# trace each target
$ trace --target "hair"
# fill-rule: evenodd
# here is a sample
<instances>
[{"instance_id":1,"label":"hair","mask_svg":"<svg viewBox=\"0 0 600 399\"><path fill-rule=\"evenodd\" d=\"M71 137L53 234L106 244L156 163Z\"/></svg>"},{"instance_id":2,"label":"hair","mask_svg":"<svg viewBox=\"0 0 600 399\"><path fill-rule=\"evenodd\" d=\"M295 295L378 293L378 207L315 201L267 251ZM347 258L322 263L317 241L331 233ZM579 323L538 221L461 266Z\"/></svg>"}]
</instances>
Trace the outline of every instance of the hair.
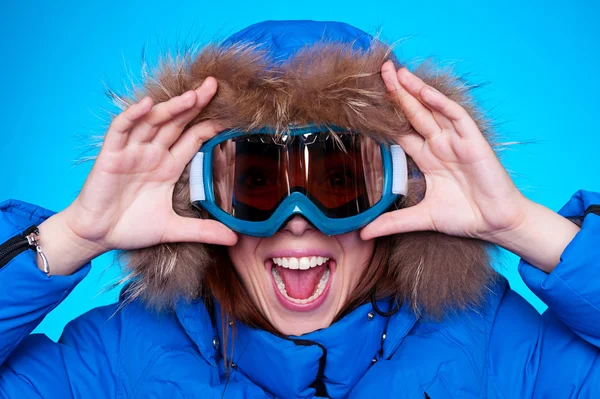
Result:
<instances>
[{"instance_id":1,"label":"hair","mask_svg":"<svg viewBox=\"0 0 600 399\"><path fill-rule=\"evenodd\" d=\"M369 51L355 51L350 44L323 41L302 49L285 64L275 65L265 52L243 43L234 43L227 46L208 46L197 54L189 52L164 60L153 74L146 75L144 85L136 90L132 98L121 97L111 92L116 103L124 107L147 95L158 103L200 86L206 77L214 76L220 84L217 93L211 102L190 125L209 119L217 119L227 126L241 130L269 126L284 132L290 124L332 124L374 137L385 143L392 143L399 136L414 132L411 125L389 96L380 76L380 66L388 59L396 60L389 47L374 39ZM356 288L338 318L369 300L373 292L379 298L391 298L409 303L414 312L421 317L442 318L446 313L481 305L486 290L498 276L490 265L490 244L471 238L456 237L431 231L400 234L376 239L375 251ZM265 317L251 301L224 248L200 243L171 243L125 252L129 281L126 296L129 300L140 298L153 308L172 308L177 301L203 297L209 309L215 300L219 303L227 320L236 320L254 327L277 333ZM426 62L415 71L426 82L466 108L488 140L492 137L489 124L473 104L470 91L474 87L443 69ZM188 217L208 217L205 213L191 206L188 186L189 165L175 186L173 204L176 214ZM410 179L407 195L399 207L413 206L424 197L425 179L409 158Z\"/></svg>"}]
</instances>

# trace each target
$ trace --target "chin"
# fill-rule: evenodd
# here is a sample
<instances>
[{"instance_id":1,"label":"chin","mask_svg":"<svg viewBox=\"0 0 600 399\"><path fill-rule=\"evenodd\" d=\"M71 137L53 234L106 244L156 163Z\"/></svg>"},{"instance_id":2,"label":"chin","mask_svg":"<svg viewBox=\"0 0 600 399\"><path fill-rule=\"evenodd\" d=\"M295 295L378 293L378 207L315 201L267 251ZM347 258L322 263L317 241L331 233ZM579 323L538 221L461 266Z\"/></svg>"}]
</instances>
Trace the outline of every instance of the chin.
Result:
<instances>
[{"instance_id":1,"label":"chin","mask_svg":"<svg viewBox=\"0 0 600 399\"><path fill-rule=\"evenodd\" d=\"M281 334L285 336L300 336L329 327L333 323L333 318L326 320L315 318L310 319L300 318L296 320L274 320L272 323L276 330Z\"/></svg>"}]
</instances>

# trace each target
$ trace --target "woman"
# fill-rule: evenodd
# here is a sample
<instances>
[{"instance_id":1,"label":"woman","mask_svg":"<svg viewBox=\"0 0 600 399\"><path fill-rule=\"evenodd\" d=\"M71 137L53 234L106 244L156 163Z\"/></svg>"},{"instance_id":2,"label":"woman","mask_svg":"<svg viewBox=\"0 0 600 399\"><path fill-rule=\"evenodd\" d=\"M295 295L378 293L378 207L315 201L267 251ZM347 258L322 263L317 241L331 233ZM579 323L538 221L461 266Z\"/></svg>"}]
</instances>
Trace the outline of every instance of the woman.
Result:
<instances>
[{"instance_id":1,"label":"woman","mask_svg":"<svg viewBox=\"0 0 600 399\"><path fill-rule=\"evenodd\" d=\"M599 397L600 286L594 276L599 265L600 249L592 244L600 229L599 194L579 191L558 215L522 196L493 153L482 118L471 106L464 86L438 71L420 71L421 78L400 67L386 46L346 24L290 21L255 24L194 57L168 63L110 125L98 158L78 198L59 214L14 200L0 204L0 277L3 289L0 293L0 396L12 398L127 397L229 398L392 397L420 398L477 397ZM31 332L89 271L89 260L111 249L126 249L130 280L117 304L95 309L68 324L58 344ZM494 243L522 256L520 271L527 284L550 308L541 317L490 268L488 253Z\"/></svg>"}]
</instances>

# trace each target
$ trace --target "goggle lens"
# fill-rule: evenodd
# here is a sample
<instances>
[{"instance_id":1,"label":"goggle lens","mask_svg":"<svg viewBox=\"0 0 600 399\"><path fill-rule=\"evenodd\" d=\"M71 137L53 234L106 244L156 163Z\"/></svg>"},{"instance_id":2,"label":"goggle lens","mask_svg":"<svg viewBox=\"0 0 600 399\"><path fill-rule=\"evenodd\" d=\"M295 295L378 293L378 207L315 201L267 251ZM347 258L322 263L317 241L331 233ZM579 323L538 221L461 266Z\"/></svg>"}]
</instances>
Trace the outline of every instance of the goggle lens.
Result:
<instances>
[{"instance_id":1,"label":"goggle lens","mask_svg":"<svg viewBox=\"0 0 600 399\"><path fill-rule=\"evenodd\" d=\"M262 134L255 134L238 137L225 141L214 148L212 156L213 188L217 206L235 218L247 221L266 221L286 197L295 192L304 193L328 218L344 218L359 214L369 209L381 199L383 190L383 167L380 145L368 136L347 133L333 135L327 131L296 136L277 136Z\"/></svg>"}]
</instances>

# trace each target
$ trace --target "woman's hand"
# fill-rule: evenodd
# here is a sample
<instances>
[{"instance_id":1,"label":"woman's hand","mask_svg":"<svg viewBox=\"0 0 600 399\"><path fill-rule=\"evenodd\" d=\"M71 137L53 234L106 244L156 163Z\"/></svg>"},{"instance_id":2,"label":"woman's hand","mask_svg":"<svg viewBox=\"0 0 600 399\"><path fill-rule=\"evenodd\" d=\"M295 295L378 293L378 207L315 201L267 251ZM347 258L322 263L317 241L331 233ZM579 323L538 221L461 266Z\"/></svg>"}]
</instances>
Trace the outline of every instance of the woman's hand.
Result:
<instances>
[{"instance_id":1,"label":"woman's hand","mask_svg":"<svg viewBox=\"0 0 600 399\"><path fill-rule=\"evenodd\" d=\"M364 238L418 230L434 230L453 235L486 239L491 233L515 228L523 222L527 201L517 189L474 121L462 107L425 83L405 68L396 71L392 62L388 62L382 66L382 77L388 89L416 132L398 138L399 143L407 154L411 156L424 175L427 188L424 199L417 206L384 214L362 231Z\"/></svg>"},{"instance_id":2,"label":"woman's hand","mask_svg":"<svg viewBox=\"0 0 600 399\"><path fill-rule=\"evenodd\" d=\"M70 206L40 225L40 236L41 244L49 260L52 274L70 274L88 260L111 249L135 249L168 242L199 242L232 246L237 240L237 235L219 222L178 216L173 209L172 199L174 187L185 168L204 142L217 134L222 128L214 121L205 121L197 124L184 131L185 126L208 104L216 92L218 84L214 78L207 78L197 90L188 92L156 105L147 97L129 107L114 119L109 128L102 148L80 194Z\"/></svg>"},{"instance_id":3,"label":"woman's hand","mask_svg":"<svg viewBox=\"0 0 600 399\"><path fill-rule=\"evenodd\" d=\"M383 214L361 231L361 238L368 239L379 236L413 231L432 230L452 235L482 239L502 246L522 256L544 270L551 270L558 262L561 253L578 230L575 225L551 211L530 201L519 192L475 122L464 108L424 82L405 68L396 71L392 62L388 61L382 67L382 77L387 87L416 132L397 138L399 143L423 173L427 187L424 199L415 206ZM554 232L539 232L542 227L546 229L553 228ZM542 250L530 249L535 245Z\"/></svg>"}]
</instances>

